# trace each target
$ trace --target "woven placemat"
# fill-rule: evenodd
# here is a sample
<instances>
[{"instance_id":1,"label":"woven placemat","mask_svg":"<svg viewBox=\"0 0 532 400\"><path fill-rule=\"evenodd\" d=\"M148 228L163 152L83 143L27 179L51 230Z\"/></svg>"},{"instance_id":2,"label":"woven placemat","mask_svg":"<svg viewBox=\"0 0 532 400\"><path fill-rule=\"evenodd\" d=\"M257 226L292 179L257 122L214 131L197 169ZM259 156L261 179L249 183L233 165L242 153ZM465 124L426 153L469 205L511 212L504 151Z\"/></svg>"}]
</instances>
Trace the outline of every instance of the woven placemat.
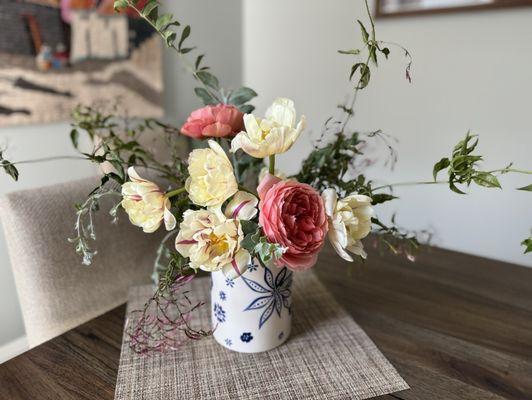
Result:
<instances>
[{"instance_id":1,"label":"woven placemat","mask_svg":"<svg viewBox=\"0 0 532 400\"><path fill-rule=\"evenodd\" d=\"M115 400L230 399L260 400L275 399L364 399L408 389L407 384L363 331L333 298L311 271L295 275L293 294L293 328L290 339L278 348L265 353L243 354L230 351L217 344L213 338L197 341L191 341L178 350L144 356L135 354L129 347L126 335L123 341L115 395ZM131 288L128 310L138 309L151 294L150 286ZM209 299L210 278L198 278L192 281L192 291L198 298ZM197 314L206 329L210 326L210 310L207 304Z\"/></svg>"}]
</instances>

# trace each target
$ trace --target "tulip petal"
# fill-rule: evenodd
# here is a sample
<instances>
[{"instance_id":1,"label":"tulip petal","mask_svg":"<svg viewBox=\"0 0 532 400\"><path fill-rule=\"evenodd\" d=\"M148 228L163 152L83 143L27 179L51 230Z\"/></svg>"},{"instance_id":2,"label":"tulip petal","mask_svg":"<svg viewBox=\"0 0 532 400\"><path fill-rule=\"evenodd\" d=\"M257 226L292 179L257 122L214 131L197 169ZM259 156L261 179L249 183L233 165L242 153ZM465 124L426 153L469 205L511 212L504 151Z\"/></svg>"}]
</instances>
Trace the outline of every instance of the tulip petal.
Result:
<instances>
[{"instance_id":1,"label":"tulip petal","mask_svg":"<svg viewBox=\"0 0 532 400\"><path fill-rule=\"evenodd\" d=\"M238 191L233 197L231 201L227 205L225 209L225 217L233 219L238 219L251 220L258 212L257 208L258 200L255 196L247 192L242 191Z\"/></svg>"},{"instance_id":2,"label":"tulip petal","mask_svg":"<svg viewBox=\"0 0 532 400\"><path fill-rule=\"evenodd\" d=\"M260 199L264 199L266 195L266 194L273 186L282 181L278 177L274 176L269 173L267 173L260 183L257 189L259 196Z\"/></svg>"},{"instance_id":3,"label":"tulip petal","mask_svg":"<svg viewBox=\"0 0 532 400\"><path fill-rule=\"evenodd\" d=\"M171 211L170 210L170 201L167 199L164 209L164 217L163 217L165 225L166 230L170 231L174 229L177 223L177 221L175 217Z\"/></svg>"},{"instance_id":4,"label":"tulip petal","mask_svg":"<svg viewBox=\"0 0 532 400\"><path fill-rule=\"evenodd\" d=\"M278 125L286 126L291 128L294 127L296 115L294 104L292 100L285 98L277 98L273 103L267 110L265 115L267 119L275 121Z\"/></svg>"},{"instance_id":5,"label":"tulip petal","mask_svg":"<svg viewBox=\"0 0 532 400\"><path fill-rule=\"evenodd\" d=\"M356 241L355 243L347 247L347 251L348 250L354 254L358 255L364 259L368 258L367 257L367 254L364 249L363 244L361 241Z\"/></svg>"},{"instance_id":6,"label":"tulip petal","mask_svg":"<svg viewBox=\"0 0 532 400\"><path fill-rule=\"evenodd\" d=\"M138 183L139 182L149 182L139 176L134 167L129 167L128 170L128 175L131 181L134 182Z\"/></svg>"},{"instance_id":7,"label":"tulip petal","mask_svg":"<svg viewBox=\"0 0 532 400\"><path fill-rule=\"evenodd\" d=\"M240 249L235 255L235 256L231 262L223 267L222 270L225 276L231 280L241 276L247 269L249 264L251 263L251 256L248 251L244 249Z\"/></svg>"},{"instance_id":8,"label":"tulip petal","mask_svg":"<svg viewBox=\"0 0 532 400\"><path fill-rule=\"evenodd\" d=\"M324 201L325 209L327 216L332 218L334 214L334 210L335 211L338 198L337 194L335 190L331 188L328 188L322 192L322 197Z\"/></svg>"}]
</instances>

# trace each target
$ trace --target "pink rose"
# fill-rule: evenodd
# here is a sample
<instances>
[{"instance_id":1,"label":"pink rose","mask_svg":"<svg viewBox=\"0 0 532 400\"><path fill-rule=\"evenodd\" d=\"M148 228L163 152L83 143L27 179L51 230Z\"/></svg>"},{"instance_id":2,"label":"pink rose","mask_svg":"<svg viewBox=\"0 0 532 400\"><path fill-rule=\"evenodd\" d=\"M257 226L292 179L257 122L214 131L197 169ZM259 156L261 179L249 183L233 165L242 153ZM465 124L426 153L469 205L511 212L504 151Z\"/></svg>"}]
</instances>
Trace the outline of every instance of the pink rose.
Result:
<instances>
[{"instance_id":1,"label":"pink rose","mask_svg":"<svg viewBox=\"0 0 532 400\"><path fill-rule=\"evenodd\" d=\"M318 253L322 246L328 229L327 219L323 202L318 192L309 185L290 180L282 180L268 173L261 182L258 188L258 192L260 199L259 209L260 209L259 221L269 241L279 244L287 249L278 263L284 265L293 270L304 270L313 266L317 262Z\"/></svg>"},{"instance_id":2,"label":"pink rose","mask_svg":"<svg viewBox=\"0 0 532 400\"><path fill-rule=\"evenodd\" d=\"M197 139L202 139L208 137L228 137L240 132L243 128L243 114L235 107L231 105L220 104L215 106L210 105L193 111L181 129L181 133L190 137Z\"/></svg>"}]
</instances>

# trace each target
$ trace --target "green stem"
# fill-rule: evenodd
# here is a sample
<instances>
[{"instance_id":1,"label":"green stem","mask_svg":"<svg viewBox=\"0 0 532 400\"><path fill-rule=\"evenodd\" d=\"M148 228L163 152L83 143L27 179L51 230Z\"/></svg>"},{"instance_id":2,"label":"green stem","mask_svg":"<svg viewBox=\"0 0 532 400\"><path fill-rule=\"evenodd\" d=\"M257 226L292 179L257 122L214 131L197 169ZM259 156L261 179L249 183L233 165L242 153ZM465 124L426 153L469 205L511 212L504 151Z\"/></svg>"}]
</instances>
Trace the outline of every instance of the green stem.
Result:
<instances>
[{"instance_id":1,"label":"green stem","mask_svg":"<svg viewBox=\"0 0 532 400\"><path fill-rule=\"evenodd\" d=\"M85 157L73 156L53 156L51 157L47 157L28 160L24 160L15 162L7 162L1 165L11 165L28 164L40 162L44 162L60 160L87 160L89 159Z\"/></svg>"},{"instance_id":2,"label":"green stem","mask_svg":"<svg viewBox=\"0 0 532 400\"><path fill-rule=\"evenodd\" d=\"M269 158L269 172L271 175L275 175L275 155L270 155Z\"/></svg>"},{"instance_id":3,"label":"green stem","mask_svg":"<svg viewBox=\"0 0 532 400\"><path fill-rule=\"evenodd\" d=\"M370 21L372 33L372 38L374 42L376 38L375 30L375 26L372 14L369 7L368 0L365 0L365 5L368 16Z\"/></svg>"},{"instance_id":4,"label":"green stem","mask_svg":"<svg viewBox=\"0 0 532 400\"><path fill-rule=\"evenodd\" d=\"M524 174L532 174L532 171L529 171L520 169L508 168L504 168L506 169L501 169L489 171L488 173L498 173L496 172L504 173L508 173L510 172Z\"/></svg>"},{"instance_id":5,"label":"green stem","mask_svg":"<svg viewBox=\"0 0 532 400\"><path fill-rule=\"evenodd\" d=\"M448 181L420 181L418 182L402 182L391 184L379 186L372 189L373 191L382 189L395 187L400 186L409 186L422 185L443 184L447 184L450 182Z\"/></svg>"},{"instance_id":6,"label":"green stem","mask_svg":"<svg viewBox=\"0 0 532 400\"><path fill-rule=\"evenodd\" d=\"M186 188L184 187L177 189L166 193L165 197L170 198L176 196L184 192L186 192Z\"/></svg>"}]
</instances>

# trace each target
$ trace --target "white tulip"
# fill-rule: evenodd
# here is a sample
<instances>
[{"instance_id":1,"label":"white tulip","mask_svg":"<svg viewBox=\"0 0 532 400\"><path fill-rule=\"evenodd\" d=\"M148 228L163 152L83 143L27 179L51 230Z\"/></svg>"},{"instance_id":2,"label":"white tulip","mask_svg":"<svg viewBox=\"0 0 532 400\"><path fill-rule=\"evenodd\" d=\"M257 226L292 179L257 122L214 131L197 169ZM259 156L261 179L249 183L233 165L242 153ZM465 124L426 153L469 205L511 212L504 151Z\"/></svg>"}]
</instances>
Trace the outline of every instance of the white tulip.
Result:
<instances>
[{"instance_id":1,"label":"white tulip","mask_svg":"<svg viewBox=\"0 0 532 400\"><path fill-rule=\"evenodd\" d=\"M232 140L231 147L231 151L235 152L239 149L256 158L264 158L269 156L283 153L290 149L306 126L306 121L304 115L296 126L296 113L293 101L285 98L279 98L267 109L265 119L257 118L251 114L244 114L244 123L246 131L241 132Z\"/></svg>"},{"instance_id":2,"label":"white tulip","mask_svg":"<svg viewBox=\"0 0 532 400\"><path fill-rule=\"evenodd\" d=\"M322 194L329 223L328 237L332 245L338 254L344 259L348 261L354 261L348 251L365 259L367 255L363 247L361 240L369 234L371 230L371 219L374 215L374 211L371 205L371 198L367 196L354 193L349 195L343 199L338 199L337 192L333 189L326 189Z\"/></svg>"}]
</instances>

